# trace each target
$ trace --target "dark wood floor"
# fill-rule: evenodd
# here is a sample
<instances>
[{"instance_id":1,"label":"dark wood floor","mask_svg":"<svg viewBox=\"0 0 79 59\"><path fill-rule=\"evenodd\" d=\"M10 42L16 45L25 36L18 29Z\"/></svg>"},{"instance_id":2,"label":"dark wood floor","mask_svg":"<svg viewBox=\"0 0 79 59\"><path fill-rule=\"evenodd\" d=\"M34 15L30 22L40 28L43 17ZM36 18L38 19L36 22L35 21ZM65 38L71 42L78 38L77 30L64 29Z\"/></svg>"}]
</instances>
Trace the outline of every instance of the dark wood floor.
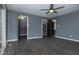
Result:
<instances>
[{"instance_id":1,"label":"dark wood floor","mask_svg":"<svg viewBox=\"0 0 79 59\"><path fill-rule=\"evenodd\" d=\"M30 39L32 40L21 39L20 41L16 42L11 42L7 44L7 47L4 52L3 55L79 55L79 43L78 42L74 42L61 39L53 38L42 38L40 39Z\"/></svg>"}]
</instances>

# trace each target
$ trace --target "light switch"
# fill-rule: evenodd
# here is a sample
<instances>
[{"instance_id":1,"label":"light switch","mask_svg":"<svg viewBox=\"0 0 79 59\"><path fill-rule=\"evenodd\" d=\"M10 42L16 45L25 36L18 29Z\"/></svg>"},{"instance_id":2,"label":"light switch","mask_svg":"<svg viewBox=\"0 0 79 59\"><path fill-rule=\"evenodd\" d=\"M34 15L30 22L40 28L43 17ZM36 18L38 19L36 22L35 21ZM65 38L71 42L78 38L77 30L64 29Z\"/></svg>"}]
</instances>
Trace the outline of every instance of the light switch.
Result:
<instances>
[{"instance_id":1,"label":"light switch","mask_svg":"<svg viewBox=\"0 0 79 59\"><path fill-rule=\"evenodd\" d=\"M60 25L57 25L57 27L60 27Z\"/></svg>"},{"instance_id":2,"label":"light switch","mask_svg":"<svg viewBox=\"0 0 79 59\"><path fill-rule=\"evenodd\" d=\"M68 36L71 37L72 37L72 35Z\"/></svg>"}]
</instances>

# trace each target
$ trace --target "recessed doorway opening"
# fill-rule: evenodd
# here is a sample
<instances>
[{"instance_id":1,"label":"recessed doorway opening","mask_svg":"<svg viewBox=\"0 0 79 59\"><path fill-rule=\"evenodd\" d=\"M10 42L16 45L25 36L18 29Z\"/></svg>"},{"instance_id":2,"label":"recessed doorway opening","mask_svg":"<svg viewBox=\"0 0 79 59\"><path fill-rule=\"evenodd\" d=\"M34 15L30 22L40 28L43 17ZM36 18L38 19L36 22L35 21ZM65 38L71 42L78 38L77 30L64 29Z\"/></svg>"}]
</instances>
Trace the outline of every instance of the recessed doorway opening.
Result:
<instances>
[{"instance_id":1,"label":"recessed doorway opening","mask_svg":"<svg viewBox=\"0 0 79 59\"><path fill-rule=\"evenodd\" d=\"M42 19L42 27L41 25L42 29L42 37L45 38L47 37L47 24L48 20L46 19Z\"/></svg>"},{"instance_id":2,"label":"recessed doorway opening","mask_svg":"<svg viewBox=\"0 0 79 59\"><path fill-rule=\"evenodd\" d=\"M55 37L56 27L56 20L54 19L50 20L46 19L42 19L42 36L43 38L50 37Z\"/></svg>"},{"instance_id":3,"label":"recessed doorway opening","mask_svg":"<svg viewBox=\"0 0 79 59\"><path fill-rule=\"evenodd\" d=\"M25 16L21 15L19 16L18 17L18 38L20 41L23 37L23 39L28 39L28 16Z\"/></svg>"},{"instance_id":4,"label":"recessed doorway opening","mask_svg":"<svg viewBox=\"0 0 79 59\"><path fill-rule=\"evenodd\" d=\"M54 18L51 23L52 31L52 36L54 36L55 38L56 28L56 20Z\"/></svg>"}]
</instances>

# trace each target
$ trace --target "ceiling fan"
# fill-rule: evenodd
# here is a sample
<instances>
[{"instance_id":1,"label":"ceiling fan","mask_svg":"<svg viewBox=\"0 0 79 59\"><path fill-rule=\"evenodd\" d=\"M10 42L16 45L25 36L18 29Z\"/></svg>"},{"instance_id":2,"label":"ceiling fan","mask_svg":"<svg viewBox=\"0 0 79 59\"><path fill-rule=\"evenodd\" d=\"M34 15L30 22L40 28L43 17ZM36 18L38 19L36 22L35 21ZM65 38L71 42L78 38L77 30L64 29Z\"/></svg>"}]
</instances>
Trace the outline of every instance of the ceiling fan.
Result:
<instances>
[{"instance_id":1,"label":"ceiling fan","mask_svg":"<svg viewBox=\"0 0 79 59\"><path fill-rule=\"evenodd\" d=\"M55 10L57 10L65 7L63 6L56 8L54 8L54 4L50 4L50 8L48 9L41 9L41 11L47 11L46 14L51 13L59 13Z\"/></svg>"}]
</instances>

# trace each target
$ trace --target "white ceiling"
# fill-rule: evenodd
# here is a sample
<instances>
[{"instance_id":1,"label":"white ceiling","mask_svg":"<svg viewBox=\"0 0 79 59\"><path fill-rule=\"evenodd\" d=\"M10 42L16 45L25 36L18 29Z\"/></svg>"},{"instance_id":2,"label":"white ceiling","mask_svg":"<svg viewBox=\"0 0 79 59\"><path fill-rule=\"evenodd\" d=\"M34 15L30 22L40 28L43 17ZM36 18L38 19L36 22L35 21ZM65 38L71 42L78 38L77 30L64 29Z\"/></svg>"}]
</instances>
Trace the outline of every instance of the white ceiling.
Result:
<instances>
[{"instance_id":1,"label":"white ceiling","mask_svg":"<svg viewBox=\"0 0 79 59\"><path fill-rule=\"evenodd\" d=\"M77 4L55 4L54 7L55 8L62 6L64 6L64 8L57 10L59 12L56 14L52 13L46 14L45 15L46 11L42 11L39 9L49 9L50 5L48 4L9 4L7 5L9 10L17 11L26 13L36 15L45 17L50 18L54 17L55 16L59 16L65 14L66 14L77 11L79 10L79 5Z\"/></svg>"}]
</instances>

